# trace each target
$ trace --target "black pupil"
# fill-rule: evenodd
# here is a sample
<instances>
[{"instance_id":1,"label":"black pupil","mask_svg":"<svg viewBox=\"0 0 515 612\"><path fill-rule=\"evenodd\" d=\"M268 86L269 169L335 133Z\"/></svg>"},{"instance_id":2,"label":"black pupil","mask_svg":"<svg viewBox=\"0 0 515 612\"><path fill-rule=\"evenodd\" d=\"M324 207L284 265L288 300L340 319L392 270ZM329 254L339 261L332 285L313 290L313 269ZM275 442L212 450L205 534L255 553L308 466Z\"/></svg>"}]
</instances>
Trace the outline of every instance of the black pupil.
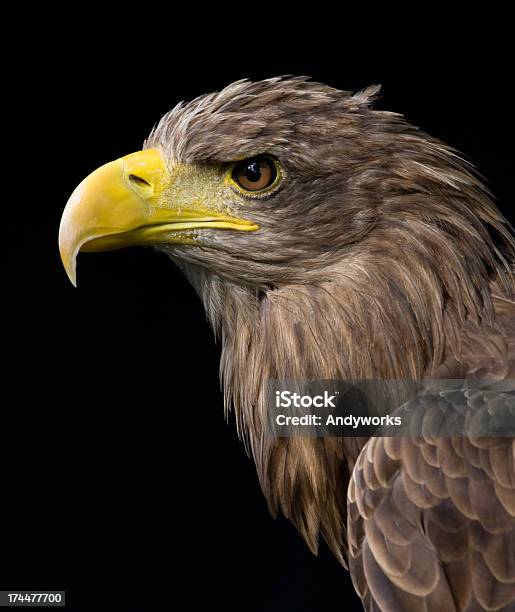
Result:
<instances>
[{"instance_id":1,"label":"black pupil","mask_svg":"<svg viewBox=\"0 0 515 612\"><path fill-rule=\"evenodd\" d=\"M261 177L261 169L259 161L253 161L247 164L246 171L246 178L251 182L258 182Z\"/></svg>"}]
</instances>

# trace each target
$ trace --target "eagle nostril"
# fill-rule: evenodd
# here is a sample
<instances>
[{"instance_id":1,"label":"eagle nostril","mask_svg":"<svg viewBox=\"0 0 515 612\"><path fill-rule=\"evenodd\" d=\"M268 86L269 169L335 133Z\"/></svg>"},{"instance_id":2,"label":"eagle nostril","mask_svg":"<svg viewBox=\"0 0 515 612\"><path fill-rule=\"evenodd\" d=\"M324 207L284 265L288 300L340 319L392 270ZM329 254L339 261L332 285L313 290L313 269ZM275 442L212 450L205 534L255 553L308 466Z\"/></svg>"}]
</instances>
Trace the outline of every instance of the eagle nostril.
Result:
<instances>
[{"instance_id":1,"label":"eagle nostril","mask_svg":"<svg viewBox=\"0 0 515 612\"><path fill-rule=\"evenodd\" d=\"M134 174L129 174L128 179L133 183L139 186L146 186L151 187L150 183L144 179Z\"/></svg>"}]
</instances>

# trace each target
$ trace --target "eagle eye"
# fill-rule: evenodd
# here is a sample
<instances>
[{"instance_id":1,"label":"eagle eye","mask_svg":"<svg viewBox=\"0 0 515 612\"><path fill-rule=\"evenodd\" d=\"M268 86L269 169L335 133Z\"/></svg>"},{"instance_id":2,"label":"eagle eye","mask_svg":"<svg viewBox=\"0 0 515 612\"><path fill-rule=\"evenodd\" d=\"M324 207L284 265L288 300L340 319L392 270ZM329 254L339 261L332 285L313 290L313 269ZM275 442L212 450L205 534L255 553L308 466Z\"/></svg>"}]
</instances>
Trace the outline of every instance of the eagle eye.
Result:
<instances>
[{"instance_id":1,"label":"eagle eye","mask_svg":"<svg viewBox=\"0 0 515 612\"><path fill-rule=\"evenodd\" d=\"M250 158L236 164L233 169L232 174L232 178L239 187L248 192L260 192L270 187L276 181L278 174L277 166L273 159L262 156Z\"/></svg>"}]
</instances>

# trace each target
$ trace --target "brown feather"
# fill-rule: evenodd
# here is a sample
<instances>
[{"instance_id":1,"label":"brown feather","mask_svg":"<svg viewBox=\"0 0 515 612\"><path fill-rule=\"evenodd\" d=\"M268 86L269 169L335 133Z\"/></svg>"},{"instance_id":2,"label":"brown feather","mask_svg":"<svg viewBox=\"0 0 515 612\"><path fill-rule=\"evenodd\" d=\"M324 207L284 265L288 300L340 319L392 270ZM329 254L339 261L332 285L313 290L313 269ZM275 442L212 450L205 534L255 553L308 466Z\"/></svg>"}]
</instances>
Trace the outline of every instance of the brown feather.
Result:
<instances>
[{"instance_id":1,"label":"brown feather","mask_svg":"<svg viewBox=\"0 0 515 612\"><path fill-rule=\"evenodd\" d=\"M354 584L368 610L498 610L515 605L513 574L515 447L511 440L439 437L441 424L453 416L453 402L420 396L409 409L422 424L422 436L411 438L273 438L265 435L266 383L268 379L403 379L444 378L504 380L515 377L515 280L509 266L515 261L515 243L511 230L471 167L447 146L409 125L400 115L369 108L375 88L353 95L301 78L240 81L219 92L182 104L165 116L145 144L163 149L171 163L222 164L264 152L278 158L285 171L284 184L273 197L246 202L245 215L261 226L252 236L203 230L201 247L161 247L178 263L198 291L222 348L221 366L226 410L234 409L238 429L256 463L258 476L273 515L280 510L294 523L312 551L316 551L320 534L343 564L347 553ZM508 410L503 400L483 410L484 396L474 397L473 419ZM411 397L386 396L380 413L389 414Z\"/></svg>"}]
</instances>

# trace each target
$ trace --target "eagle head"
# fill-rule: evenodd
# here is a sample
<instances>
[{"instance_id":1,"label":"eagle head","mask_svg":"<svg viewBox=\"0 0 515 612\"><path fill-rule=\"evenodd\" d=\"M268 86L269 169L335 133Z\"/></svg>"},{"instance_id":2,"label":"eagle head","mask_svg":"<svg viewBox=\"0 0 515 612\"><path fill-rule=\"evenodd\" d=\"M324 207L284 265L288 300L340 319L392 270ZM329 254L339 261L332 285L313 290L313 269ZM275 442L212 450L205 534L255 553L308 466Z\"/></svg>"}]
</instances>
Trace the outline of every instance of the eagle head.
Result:
<instances>
[{"instance_id":1,"label":"eagle head","mask_svg":"<svg viewBox=\"0 0 515 612\"><path fill-rule=\"evenodd\" d=\"M454 191L453 212L459 210L469 224L486 223L499 231L497 215L477 197L468 202L468 215L458 195L473 186L481 196L482 188L452 150L407 124L397 113L373 111L369 105L380 89L376 85L354 95L302 78L273 78L259 82L239 81L218 92L178 105L163 117L146 141L143 150L102 166L83 181L72 194L63 215L59 235L61 257L72 283L76 283L76 258L79 251L101 251L142 244L156 246L176 258L199 264L226 278L250 287L266 289L293 283L307 284L334 279L334 266L360 252L367 236L380 237L386 225L390 235L395 225L399 242L415 236L410 221L416 220L446 224L446 213L431 205L440 191Z\"/></svg>"},{"instance_id":2,"label":"eagle head","mask_svg":"<svg viewBox=\"0 0 515 612\"><path fill-rule=\"evenodd\" d=\"M164 116L145 143L144 150L103 166L82 182L73 193L63 215L59 238L62 259L71 281L76 282L75 260L79 251L98 251L138 244L154 245L181 259L201 264L229 279L258 288L308 281L314 272L317 276L342 256L342 251L369 231L374 222L373 207L378 203L370 198L370 182L381 185L386 143L380 133L380 123L366 109L377 88L353 95L299 78L234 83L219 93L203 96L185 105L180 104Z\"/></svg>"}]
</instances>

